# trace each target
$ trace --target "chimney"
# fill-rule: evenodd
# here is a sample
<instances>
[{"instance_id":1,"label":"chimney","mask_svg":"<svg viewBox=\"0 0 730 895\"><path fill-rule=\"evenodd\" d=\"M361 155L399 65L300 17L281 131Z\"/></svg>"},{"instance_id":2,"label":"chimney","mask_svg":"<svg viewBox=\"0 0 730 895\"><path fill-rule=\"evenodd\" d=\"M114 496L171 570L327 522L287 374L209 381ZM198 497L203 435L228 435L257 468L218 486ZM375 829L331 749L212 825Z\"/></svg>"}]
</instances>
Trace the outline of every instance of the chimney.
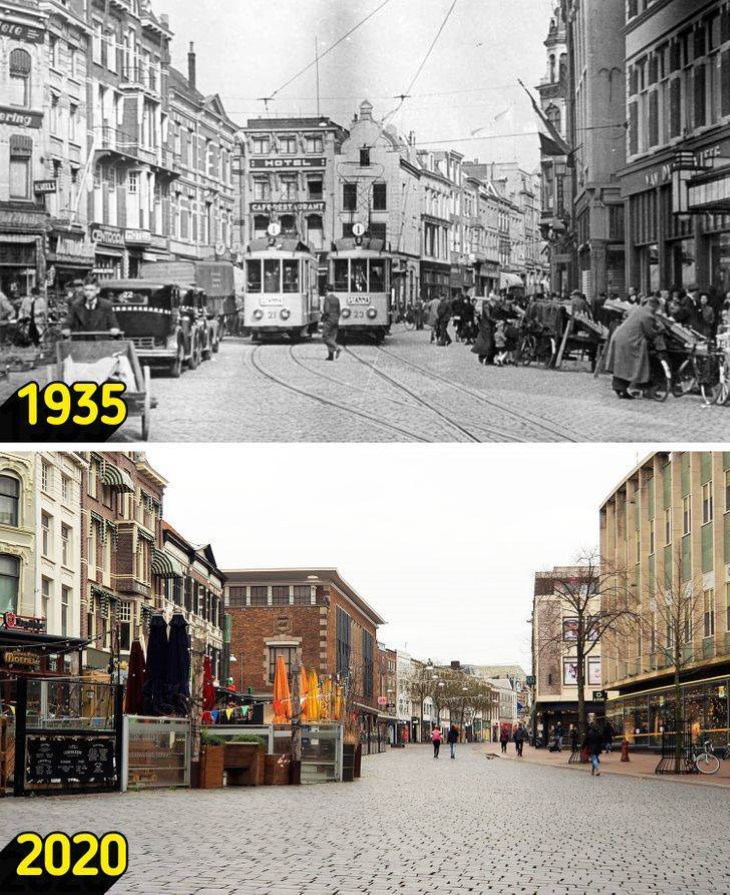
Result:
<instances>
[{"instance_id":1,"label":"chimney","mask_svg":"<svg viewBox=\"0 0 730 895\"><path fill-rule=\"evenodd\" d=\"M191 88L196 89L196 56L194 50L194 43L191 41L188 56L188 82Z\"/></svg>"}]
</instances>

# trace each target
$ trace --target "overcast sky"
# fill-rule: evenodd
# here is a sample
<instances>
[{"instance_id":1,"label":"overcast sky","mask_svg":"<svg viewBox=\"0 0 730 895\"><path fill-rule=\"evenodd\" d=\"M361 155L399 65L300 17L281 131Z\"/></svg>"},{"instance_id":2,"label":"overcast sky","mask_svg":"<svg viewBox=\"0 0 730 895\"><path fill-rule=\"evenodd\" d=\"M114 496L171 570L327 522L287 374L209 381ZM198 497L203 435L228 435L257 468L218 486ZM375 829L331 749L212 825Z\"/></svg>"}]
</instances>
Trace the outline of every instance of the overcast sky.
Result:
<instances>
[{"instance_id":1,"label":"overcast sky","mask_svg":"<svg viewBox=\"0 0 730 895\"><path fill-rule=\"evenodd\" d=\"M404 134L414 130L417 141L439 149L449 146L484 161L518 160L530 170L539 163L538 136L508 136L537 130L528 98L516 82L519 77L532 89L547 70L545 40L554 1L548 0L458 0L409 98L392 121ZM220 93L229 116L238 123L264 111L258 97L269 96L315 58L315 37L322 54L371 11L376 10L384 0L211 0L154 0L155 11L169 14L173 31L173 64L186 72L188 43L195 41L199 90L205 93ZM380 119L396 107L395 96L406 91L450 7L453 0L388 0L386 5L320 62L321 111L347 127L359 102L366 97L375 105L374 114ZM279 93L269 109L275 113L316 113L316 81L314 68ZM478 139L466 139L479 128Z\"/></svg>"},{"instance_id":2,"label":"overcast sky","mask_svg":"<svg viewBox=\"0 0 730 895\"><path fill-rule=\"evenodd\" d=\"M379 639L419 657L477 663L529 662L529 626L534 572L573 562L578 551L598 544L598 506L610 491L651 448L637 445L587 445L395 446L298 444L294 445L164 446L147 449L148 460L170 481L165 498L165 518L193 543L210 542L221 568L334 566L387 621Z\"/></svg>"}]
</instances>

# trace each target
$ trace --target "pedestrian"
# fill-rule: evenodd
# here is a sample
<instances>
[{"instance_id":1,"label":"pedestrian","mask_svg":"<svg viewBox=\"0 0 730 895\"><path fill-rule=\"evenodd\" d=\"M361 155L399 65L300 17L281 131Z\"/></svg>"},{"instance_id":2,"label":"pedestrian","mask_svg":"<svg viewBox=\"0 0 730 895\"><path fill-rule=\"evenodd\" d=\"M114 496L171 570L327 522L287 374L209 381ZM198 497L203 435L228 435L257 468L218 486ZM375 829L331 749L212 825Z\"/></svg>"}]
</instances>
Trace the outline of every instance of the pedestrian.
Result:
<instances>
[{"instance_id":1,"label":"pedestrian","mask_svg":"<svg viewBox=\"0 0 730 895\"><path fill-rule=\"evenodd\" d=\"M513 738L515 745L517 757L523 757L523 750L525 734L524 729L521 725L518 725L513 735Z\"/></svg>"},{"instance_id":2,"label":"pedestrian","mask_svg":"<svg viewBox=\"0 0 730 895\"><path fill-rule=\"evenodd\" d=\"M73 332L101 332L108 331L113 336L119 335L120 327L112 304L109 300L99 297L99 288L95 280L89 280L84 285L82 298L74 302L68 309L67 315L62 332L67 337Z\"/></svg>"},{"instance_id":3,"label":"pedestrian","mask_svg":"<svg viewBox=\"0 0 730 895\"><path fill-rule=\"evenodd\" d=\"M500 737L501 753L506 755L507 751L507 745L509 741L509 733L506 727L502 726L500 733Z\"/></svg>"},{"instance_id":4,"label":"pedestrian","mask_svg":"<svg viewBox=\"0 0 730 895\"><path fill-rule=\"evenodd\" d=\"M433 755L434 759L439 759L439 752L442 739L441 731L438 727L434 727L432 733L431 737L433 746Z\"/></svg>"},{"instance_id":5,"label":"pedestrian","mask_svg":"<svg viewBox=\"0 0 730 895\"><path fill-rule=\"evenodd\" d=\"M634 399L631 389L646 387L651 381L650 347L659 352L665 348L663 337L657 325L656 316L659 300L651 298L644 307L636 308L615 331L609 343L607 354L606 370L613 374L612 386L619 398Z\"/></svg>"},{"instance_id":6,"label":"pedestrian","mask_svg":"<svg viewBox=\"0 0 730 895\"><path fill-rule=\"evenodd\" d=\"M451 723L447 736L447 742L450 747L450 755L451 759L455 759L455 746L459 738L459 734L457 729L455 725Z\"/></svg>"},{"instance_id":7,"label":"pedestrian","mask_svg":"<svg viewBox=\"0 0 730 895\"><path fill-rule=\"evenodd\" d=\"M697 330L708 339L713 338L715 330L715 323L716 317L715 312L710 302L710 298L708 293L704 292L699 295L699 307L697 315Z\"/></svg>"},{"instance_id":8,"label":"pedestrian","mask_svg":"<svg viewBox=\"0 0 730 895\"><path fill-rule=\"evenodd\" d=\"M437 342L438 336L438 311L440 300L438 297L434 296L427 304L427 323L431 330L431 342Z\"/></svg>"},{"instance_id":9,"label":"pedestrian","mask_svg":"<svg viewBox=\"0 0 730 895\"><path fill-rule=\"evenodd\" d=\"M578 731L576 725L571 725L569 731L570 738L571 742L571 751L574 753L578 751Z\"/></svg>"},{"instance_id":10,"label":"pedestrian","mask_svg":"<svg viewBox=\"0 0 730 895\"><path fill-rule=\"evenodd\" d=\"M607 719L604 724L603 731L603 736L604 750L609 754L612 750L612 746L614 735L614 730L611 722Z\"/></svg>"},{"instance_id":11,"label":"pedestrian","mask_svg":"<svg viewBox=\"0 0 730 895\"><path fill-rule=\"evenodd\" d=\"M562 751L563 739L565 732L561 722L557 722L555 729L557 747L557 751L560 752Z\"/></svg>"},{"instance_id":12,"label":"pedestrian","mask_svg":"<svg viewBox=\"0 0 730 895\"><path fill-rule=\"evenodd\" d=\"M491 315L490 307L488 303L484 301L479 321L478 333L471 351L477 355L480 364L490 364L493 359L495 349L494 334L494 321Z\"/></svg>"},{"instance_id":13,"label":"pedestrian","mask_svg":"<svg viewBox=\"0 0 730 895\"><path fill-rule=\"evenodd\" d=\"M583 748L588 750L592 766L592 775L599 776L600 754L603 748L604 738L602 733L594 721L589 727L583 742Z\"/></svg>"},{"instance_id":14,"label":"pedestrian","mask_svg":"<svg viewBox=\"0 0 730 895\"><path fill-rule=\"evenodd\" d=\"M334 292L334 286L329 282L326 287L327 293L324 300L321 318L323 343L327 346L328 352L327 361L334 361L341 354L341 347L337 344L337 339L341 309L340 300Z\"/></svg>"},{"instance_id":15,"label":"pedestrian","mask_svg":"<svg viewBox=\"0 0 730 895\"><path fill-rule=\"evenodd\" d=\"M419 295L415 303L415 326L416 330L423 330L424 326L425 308L424 302Z\"/></svg>"},{"instance_id":16,"label":"pedestrian","mask_svg":"<svg viewBox=\"0 0 730 895\"><path fill-rule=\"evenodd\" d=\"M452 314L452 304L445 293L439 302L438 309L437 327L438 339L438 344L445 347L449 346L452 341L448 331L448 327Z\"/></svg>"}]
</instances>

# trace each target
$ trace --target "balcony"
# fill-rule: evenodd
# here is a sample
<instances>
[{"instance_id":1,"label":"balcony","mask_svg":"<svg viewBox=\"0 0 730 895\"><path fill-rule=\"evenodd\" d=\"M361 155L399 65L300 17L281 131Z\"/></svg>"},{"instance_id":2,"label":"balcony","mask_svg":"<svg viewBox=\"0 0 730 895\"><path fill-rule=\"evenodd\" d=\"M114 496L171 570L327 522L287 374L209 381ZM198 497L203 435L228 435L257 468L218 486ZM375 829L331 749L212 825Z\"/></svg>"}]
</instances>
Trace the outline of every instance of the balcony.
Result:
<instances>
[{"instance_id":1,"label":"balcony","mask_svg":"<svg viewBox=\"0 0 730 895\"><path fill-rule=\"evenodd\" d=\"M119 89L124 92L143 91L155 99L160 100L160 93L161 85L157 70L141 66L125 66L123 70L119 86Z\"/></svg>"}]
</instances>

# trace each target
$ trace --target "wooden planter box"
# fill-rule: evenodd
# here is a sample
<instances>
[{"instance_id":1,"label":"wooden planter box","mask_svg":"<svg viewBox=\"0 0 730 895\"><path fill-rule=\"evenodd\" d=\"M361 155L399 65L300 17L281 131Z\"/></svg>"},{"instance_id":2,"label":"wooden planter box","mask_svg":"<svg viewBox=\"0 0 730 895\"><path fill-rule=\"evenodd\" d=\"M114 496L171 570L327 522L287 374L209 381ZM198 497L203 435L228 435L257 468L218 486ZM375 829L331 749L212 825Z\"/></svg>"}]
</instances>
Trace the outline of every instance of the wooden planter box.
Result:
<instances>
[{"instance_id":1,"label":"wooden planter box","mask_svg":"<svg viewBox=\"0 0 730 895\"><path fill-rule=\"evenodd\" d=\"M234 742L225 744L224 768L227 773L227 781L229 785L258 785L260 776L260 766L263 762L263 753L259 743Z\"/></svg>"},{"instance_id":2,"label":"wooden planter box","mask_svg":"<svg viewBox=\"0 0 730 895\"><path fill-rule=\"evenodd\" d=\"M201 749L200 772L200 788L204 789L219 788L223 786L224 760L225 751L226 747L222 745L203 745Z\"/></svg>"},{"instance_id":3,"label":"wooden planter box","mask_svg":"<svg viewBox=\"0 0 730 895\"><path fill-rule=\"evenodd\" d=\"M354 782L354 770L356 745L345 743L343 746L343 761L342 776L343 782Z\"/></svg>"},{"instance_id":4,"label":"wooden planter box","mask_svg":"<svg viewBox=\"0 0 730 895\"><path fill-rule=\"evenodd\" d=\"M267 754L265 760L265 785L288 785L290 782L290 767L291 757L287 754Z\"/></svg>"}]
</instances>

